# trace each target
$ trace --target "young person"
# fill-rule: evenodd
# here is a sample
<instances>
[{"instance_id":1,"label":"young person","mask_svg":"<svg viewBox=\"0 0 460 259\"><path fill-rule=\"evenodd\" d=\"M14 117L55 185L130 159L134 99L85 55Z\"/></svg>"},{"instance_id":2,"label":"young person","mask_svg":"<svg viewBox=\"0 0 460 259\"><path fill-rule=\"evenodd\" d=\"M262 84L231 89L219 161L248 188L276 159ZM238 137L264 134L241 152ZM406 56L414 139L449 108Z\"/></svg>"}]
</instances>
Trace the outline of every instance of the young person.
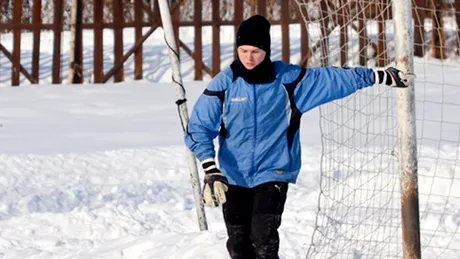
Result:
<instances>
[{"instance_id":1,"label":"young person","mask_svg":"<svg viewBox=\"0 0 460 259\"><path fill-rule=\"evenodd\" d=\"M351 95L360 89L379 83L394 87L407 87L409 76L394 68L375 71L366 67L346 68L328 67L306 68L278 61L272 62L270 58L270 24L263 16L257 15L241 22L236 35L237 58L232 64L213 79L196 102L192 112L185 138L186 144L195 154L201 163L205 174L203 198L206 205L213 206L223 205L223 213L228 235L227 248L231 257L235 259L278 259L279 241L278 230L284 208L289 183L295 183L301 166L301 149L299 139L299 129L302 114L322 104ZM213 141L217 136L219 141L218 166L215 161L215 149Z\"/></svg>"}]
</instances>

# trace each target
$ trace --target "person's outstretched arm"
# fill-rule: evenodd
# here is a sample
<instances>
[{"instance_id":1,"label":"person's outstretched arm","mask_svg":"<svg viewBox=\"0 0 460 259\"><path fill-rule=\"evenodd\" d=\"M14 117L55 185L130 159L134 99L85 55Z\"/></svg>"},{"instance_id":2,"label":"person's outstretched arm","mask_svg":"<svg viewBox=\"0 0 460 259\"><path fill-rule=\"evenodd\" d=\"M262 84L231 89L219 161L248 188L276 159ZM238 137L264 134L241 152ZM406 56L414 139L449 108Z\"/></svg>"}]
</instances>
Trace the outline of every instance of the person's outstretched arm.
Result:
<instances>
[{"instance_id":1,"label":"person's outstretched arm","mask_svg":"<svg viewBox=\"0 0 460 259\"><path fill-rule=\"evenodd\" d=\"M297 74L301 77L294 91L294 99L299 111L303 113L320 105L331 101L343 98L354 93L360 89L371 86L377 83L395 87L406 87L408 78L395 68L389 68L385 70L374 70L370 68L362 67L348 68L330 67L304 68L298 67L294 70L298 70Z\"/></svg>"}]
</instances>

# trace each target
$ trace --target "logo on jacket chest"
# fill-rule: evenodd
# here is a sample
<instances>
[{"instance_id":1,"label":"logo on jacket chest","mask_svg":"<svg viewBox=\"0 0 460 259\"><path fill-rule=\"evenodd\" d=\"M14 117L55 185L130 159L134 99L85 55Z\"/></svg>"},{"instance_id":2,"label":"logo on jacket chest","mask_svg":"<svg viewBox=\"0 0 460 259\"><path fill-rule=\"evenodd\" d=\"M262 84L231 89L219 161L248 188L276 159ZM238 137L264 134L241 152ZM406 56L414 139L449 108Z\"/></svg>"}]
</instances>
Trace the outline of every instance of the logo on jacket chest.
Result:
<instances>
[{"instance_id":1,"label":"logo on jacket chest","mask_svg":"<svg viewBox=\"0 0 460 259\"><path fill-rule=\"evenodd\" d=\"M239 96L231 98L231 101L232 103L245 102L247 101L247 97L244 97Z\"/></svg>"}]
</instances>

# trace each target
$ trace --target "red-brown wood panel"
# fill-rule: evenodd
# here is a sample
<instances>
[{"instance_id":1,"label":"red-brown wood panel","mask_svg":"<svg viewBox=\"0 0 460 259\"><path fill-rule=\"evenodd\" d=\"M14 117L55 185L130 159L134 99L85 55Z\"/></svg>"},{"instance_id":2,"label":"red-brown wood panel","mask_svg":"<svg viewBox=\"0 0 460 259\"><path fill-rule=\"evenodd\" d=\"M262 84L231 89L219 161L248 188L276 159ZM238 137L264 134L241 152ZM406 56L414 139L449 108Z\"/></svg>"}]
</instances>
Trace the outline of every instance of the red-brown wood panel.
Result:
<instances>
[{"instance_id":1,"label":"red-brown wood panel","mask_svg":"<svg viewBox=\"0 0 460 259\"><path fill-rule=\"evenodd\" d=\"M286 0L281 2L281 20L282 42L282 59L285 63L290 61L290 41L289 37L290 37L289 31L290 17L289 9L290 1Z\"/></svg>"},{"instance_id":2,"label":"red-brown wood panel","mask_svg":"<svg viewBox=\"0 0 460 259\"><path fill-rule=\"evenodd\" d=\"M13 30L13 40L12 63L12 82L11 82L13 86L18 86L20 82L20 69L21 47L21 28L17 25ZM21 24L22 8L22 0L15 0L13 4L13 24Z\"/></svg>"},{"instance_id":3,"label":"red-brown wood panel","mask_svg":"<svg viewBox=\"0 0 460 259\"><path fill-rule=\"evenodd\" d=\"M74 74L72 84L79 84L83 83L84 78L83 71L83 36L82 31L83 9L83 0L77 0L76 3L77 4L76 9L76 13L75 36L75 43L74 56L75 58L73 66L74 66Z\"/></svg>"},{"instance_id":4,"label":"red-brown wood panel","mask_svg":"<svg viewBox=\"0 0 460 259\"><path fill-rule=\"evenodd\" d=\"M217 75L220 71L220 63L221 65L220 58L221 55L220 42L220 0L212 0L212 35L213 39L212 44L212 76L213 76Z\"/></svg>"},{"instance_id":5,"label":"red-brown wood panel","mask_svg":"<svg viewBox=\"0 0 460 259\"><path fill-rule=\"evenodd\" d=\"M35 81L35 83L39 83L39 67L40 61L39 63L40 57L40 43L41 33L40 26L42 23L41 12L42 4L42 0L34 0L33 5L33 17L32 15L33 24L36 25L33 30L33 39L32 62L32 77Z\"/></svg>"},{"instance_id":6,"label":"red-brown wood panel","mask_svg":"<svg viewBox=\"0 0 460 259\"><path fill-rule=\"evenodd\" d=\"M143 12L143 8L142 7L144 3L142 2L145 0L135 0L134 4L135 12L135 35L136 41L138 41L142 39L143 34L142 34ZM143 78L143 48L141 44L134 54L135 56L134 60L135 60L134 76L136 80L139 80Z\"/></svg>"},{"instance_id":7,"label":"red-brown wood panel","mask_svg":"<svg viewBox=\"0 0 460 259\"><path fill-rule=\"evenodd\" d=\"M93 64L94 68L94 83L102 83L103 77L103 31L102 22L103 24L103 0L94 0L93 12L94 26L93 32L94 36Z\"/></svg>"},{"instance_id":8,"label":"red-brown wood panel","mask_svg":"<svg viewBox=\"0 0 460 259\"><path fill-rule=\"evenodd\" d=\"M123 62L123 32L124 17L123 6L123 1L119 0L115 0L113 3L113 14L114 20L113 18L114 40L114 67L118 64ZM120 66L117 70L114 75L114 82L120 82L124 80L124 67Z\"/></svg>"},{"instance_id":9,"label":"red-brown wood panel","mask_svg":"<svg viewBox=\"0 0 460 259\"><path fill-rule=\"evenodd\" d=\"M54 39L53 56L52 79L53 84L61 84L61 37L63 25L63 0L54 0L54 19L53 23Z\"/></svg>"},{"instance_id":10,"label":"red-brown wood panel","mask_svg":"<svg viewBox=\"0 0 460 259\"><path fill-rule=\"evenodd\" d=\"M201 0L194 0L194 23L195 41L194 45L195 51L194 49L195 55L195 80L202 80L203 76L202 71L203 71L202 60L203 58L202 51L202 2Z\"/></svg>"}]
</instances>

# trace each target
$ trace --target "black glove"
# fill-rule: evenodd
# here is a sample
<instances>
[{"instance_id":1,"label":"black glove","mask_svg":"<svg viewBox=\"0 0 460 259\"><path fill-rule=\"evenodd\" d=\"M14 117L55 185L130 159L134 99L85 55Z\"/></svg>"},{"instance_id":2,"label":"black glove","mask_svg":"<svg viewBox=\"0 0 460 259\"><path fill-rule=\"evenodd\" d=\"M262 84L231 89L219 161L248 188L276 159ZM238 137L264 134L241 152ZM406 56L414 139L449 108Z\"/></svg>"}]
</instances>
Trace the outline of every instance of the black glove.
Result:
<instances>
[{"instance_id":1,"label":"black glove","mask_svg":"<svg viewBox=\"0 0 460 259\"><path fill-rule=\"evenodd\" d=\"M378 70L374 72L375 79L375 83L380 84L384 84L393 87L403 88L408 86L409 85L409 81L413 79L414 75L405 73L393 67L390 67L384 70Z\"/></svg>"},{"instance_id":2,"label":"black glove","mask_svg":"<svg viewBox=\"0 0 460 259\"><path fill-rule=\"evenodd\" d=\"M202 166L205 173L204 181L203 196L203 200L204 204L213 207L217 207L217 206L226 202L226 197L225 193L228 189L228 183L227 179L223 174L217 167L215 163L214 159L207 159L202 162Z\"/></svg>"}]
</instances>

